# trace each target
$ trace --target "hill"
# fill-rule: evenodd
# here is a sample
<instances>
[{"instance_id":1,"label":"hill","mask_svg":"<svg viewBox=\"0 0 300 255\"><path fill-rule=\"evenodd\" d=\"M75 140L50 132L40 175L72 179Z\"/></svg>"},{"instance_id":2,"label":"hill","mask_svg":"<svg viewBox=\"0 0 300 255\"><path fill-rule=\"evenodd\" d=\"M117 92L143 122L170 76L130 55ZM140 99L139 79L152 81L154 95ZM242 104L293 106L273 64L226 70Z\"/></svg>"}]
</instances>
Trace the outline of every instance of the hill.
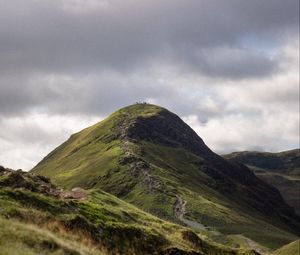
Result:
<instances>
[{"instance_id":1,"label":"hill","mask_svg":"<svg viewBox=\"0 0 300 255\"><path fill-rule=\"evenodd\" d=\"M217 240L223 234L242 235L270 248L276 248L297 239L299 219L282 198L278 190L260 180L244 165L227 161L210 150L196 133L176 115L163 108L154 105L142 104L136 104L119 110L104 120L71 136L68 140L49 154L32 170L32 174L38 174L50 177L54 183L66 188L81 187L87 189L93 189L100 188L125 200L148 212L165 219L191 227L198 230L211 230Z\"/></svg>"},{"instance_id":2,"label":"hill","mask_svg":"<svg viewBox=\"0 0 300 255\"><path fill-rule=\"evenodd\" d=\"M300 240L298 240L296 241L286 245L275 251L274 255L299 255L300 253Z\"/></svg>"},{"instance_id":3,"label":"hill","mask_svg":"<svg viewBox=\"0 0 300 255\"><path fill-rule=\"evenodd\" d=\"M252 255L258 254L253 251L233 249L212 243L204 239L199 235L187 228L164 221L144 212L129 204L107 193L97 189L87 191L82 189L64 190L55 186L48 178L20 171L14 171L0 167L0 255L31 255L46 254L57 255L61 254L68 255L115 255L119 254L138 255L154 254L165 255Z\"/></svg>"},{"instance_id":4,"label":"hill","mask_svg":"<svg viewBox=\"0 0 300 255\"><path fill-rule=\"evenodd\" d=\"M236 152L223 156L228 159L234 160L247 165L251 169L252 169L257 176L266 182L277 188L281 193L283 197L289 205L293 207L298 215L300 215L300 196L299 192L300 182L300 149L293 150L276 153L262 152L253 152L249 151L241 152Z\"/></svg>"}]
</instances>

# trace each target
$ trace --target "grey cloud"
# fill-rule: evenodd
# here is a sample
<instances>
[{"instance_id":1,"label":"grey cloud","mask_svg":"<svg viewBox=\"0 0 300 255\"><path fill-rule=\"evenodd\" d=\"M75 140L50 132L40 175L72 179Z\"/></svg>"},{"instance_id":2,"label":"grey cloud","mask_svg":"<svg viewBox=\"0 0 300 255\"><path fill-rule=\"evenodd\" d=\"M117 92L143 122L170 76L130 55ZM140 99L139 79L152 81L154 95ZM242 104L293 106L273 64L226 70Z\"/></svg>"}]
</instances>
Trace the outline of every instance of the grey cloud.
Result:
<instances>
[{"instance_id":1,"label":"grey cloud","mask_svg":"<svg viewBox=\"0 0 300 255\"><path fill-rule=\"evenodd\" d=\"M230 0L98 0L96 6L88 4L91 0L11 0L0 2L0 134L1 150L0 161L8 159L17 164L14 155L25 155L24 164L35 162L74 131L73 127L80 124L89 125L85 120L89 115L98 120L124 105L146 100L163 106L183 117L196 116L197 122L192 125L209 145L221 151L257 148L261 142L263 149L272 150L291 148L299 136L297 129L299 122L297 118L299 89L298 85L299 47L292 46L290 53L281 50L299 36L299 4L297 0L254 0L250 1ZM53 122L52 116L60 116L55 121L56 132L46 127ZM255 128L257 121L264 130ZM72 123L60 123L72 118ZM79 6L69 5L75 1ZM43 118L36 113L48 116ZM10 118L17 118L13 123ZM206 101L208 95L211 101Z\"/></svg>"},{"instance_id":2,"label":"grey cloud","mask_svg":"<svg viewBox=\"0 0 300 255\"><path fill-rule=\"evenodd\" d=\"M39 75L36 76L31 74L17 74L13 75L2 75L0 78L0 115L7 115L11 114L16 115L20 114L25 113L32 108L40 108L40 110L52 101L56 103L60 101L63 102L66 96L71 95L67 91L69 85L65 83L61 84L46 84L45 81L38 79Z\"/></svg>"},{"instance_id":3,"label":"grey cloud","mask_svg":"<svg viewBox=\"0 0 300 255\"><path fill-rule=\"evenodd\" d=\"M85 76L79 75L70 76L66 75L47 75L19 76L14 79L9 79L9 77L0 77L0 83L4 85L0 87L0 116L23 115L31 111L44 112L51 114L83 113L97 115L106 115L119 108L137 101L143 101L149 98L162 98L173 97L177 90L170 88L170 84L165 86L157 86L157 77L152 77L152 74L134 75L124 75L113 72L103 72L98 74Z\"/></svg>"},{"instance_id":4,"label":"grey cloud","mask_svg":"<svg viewBox=\"0 0 300 255\"><path fill-rule=\"evenodd\" d=\"M259 54L248 49L234 48L215 48L211 49L204 49L200 51L196 48L194 52L185 52L179 56L178 61L186 60L184 62L187 66L188 71L199 73L213 77L222 77L228 79L246 79L251 78L255 79L268 76L273 74L279 70L278 59L273 59L267 54Z\"/></svg>"},{"instance_id":5,"label":"grey cloud","mask_svg":"<svg viewBox=\"0 0 300 255\"><path fill-rule=\"evenodd\" d=\"M210 1L206 0L198 1L191 0L185 1L180 0L152 1L130 1L125 3L119 0L111 1L109 8L100 9L93 12L79 15L72 12L68 12L60 6L61 1L31 1L22 2L10 1L2 5L0 34L1 40L0 52L1 56L0 65L2 70L40 70L48 72L97 72L100 68L126 72L144 67L156 61L163 61L177 59L178 63L195 64L194 60L190 58L195 52L208 49L212 50L216 47L225 46L235 47L241 44L244 38L251 36L259 39L268 34L268 40L275 40L279 38L278 34L288 31L297 31L297 0L289 0L284 2L277 0L263 1ZM219 71L220 67L211 67L210 63L205 67L207 61L202 64L200 58L199 69L208 75L235 77L234 73L242 70L230 70ZM246 67L253 68L253 63L257 63L265 69L268 64L272 67L273 63L266 61L265 56L258 60L256 52L253 56L249 56L250 62L248 66L247 59L240 59ZM255 68L250 75L262 74L261 69Z\"/></svg>"}]
</instances>

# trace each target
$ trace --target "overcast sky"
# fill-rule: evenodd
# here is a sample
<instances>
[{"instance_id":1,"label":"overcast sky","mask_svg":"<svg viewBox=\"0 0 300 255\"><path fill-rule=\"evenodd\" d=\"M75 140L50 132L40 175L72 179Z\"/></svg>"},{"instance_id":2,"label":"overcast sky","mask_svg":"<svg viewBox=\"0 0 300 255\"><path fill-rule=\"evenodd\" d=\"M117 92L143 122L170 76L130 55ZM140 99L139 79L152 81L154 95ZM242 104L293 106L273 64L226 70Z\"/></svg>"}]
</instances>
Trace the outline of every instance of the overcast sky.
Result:
<instances>
[{"instance_id":1,"label":"overcast sky","mask_svg":"<svg viewBox=\"0 0 300 255\"><path fill-rule=\"evenodd\" d=\"M102 0L0 0L0 165L29 170L49 152L75 132L102 119L119 108L138 101L145 101L163 106L176 113L195 129L209 147L219 153L247 150L280 151L299 147L299 0Z\"/></svg>"}]
</instances>

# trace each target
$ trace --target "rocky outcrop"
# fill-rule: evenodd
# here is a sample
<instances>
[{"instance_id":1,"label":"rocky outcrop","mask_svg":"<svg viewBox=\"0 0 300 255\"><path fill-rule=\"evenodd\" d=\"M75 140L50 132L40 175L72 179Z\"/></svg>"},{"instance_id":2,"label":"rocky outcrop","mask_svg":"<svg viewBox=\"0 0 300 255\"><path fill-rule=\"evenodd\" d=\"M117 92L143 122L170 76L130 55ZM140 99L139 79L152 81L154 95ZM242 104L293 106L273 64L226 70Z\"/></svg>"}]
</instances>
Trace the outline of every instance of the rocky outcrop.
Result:
<instances>
[{"instance_id":1,"label":"rocky outcrop","mask_svg":"<svg viewBox=\"0 0 300 255\"><path fill-rule=\"evenodd\" d=\"M0 167L0 187L6 187L14 190L21 189L39 193L64 199L85 199L87 196L87 191L81 188L74 188L71 190L64 190L61 188L59 188L51 182L49 178L44 176L38 175L33 175L27 172L20 170L15 170L7 169L3 167Z\"/></svg>"}]
</instances>

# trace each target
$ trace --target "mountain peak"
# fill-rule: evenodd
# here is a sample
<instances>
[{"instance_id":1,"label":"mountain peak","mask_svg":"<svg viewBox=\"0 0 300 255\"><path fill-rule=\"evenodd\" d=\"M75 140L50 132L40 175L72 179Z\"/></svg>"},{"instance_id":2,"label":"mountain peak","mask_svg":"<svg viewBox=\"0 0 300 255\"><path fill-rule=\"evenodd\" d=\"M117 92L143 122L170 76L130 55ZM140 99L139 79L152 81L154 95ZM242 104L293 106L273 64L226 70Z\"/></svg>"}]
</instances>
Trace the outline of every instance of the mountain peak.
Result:
<instances>
[{"instance_id":1,"label":"mountain peak","mask_svg":"<svg viewBox=\"0 0 300 255\"><path fill-rule=\"evenodd\" d=\"M146 141L165 146L168 146L185 149L197 155L204 154L203 156L211 155L211 150L205 145L203 141L194 130L193 130L175 114L164 108L156 105L144 103L138 103L123 108L110 115L108 119L112 124L114 132L121 140L127 139L133 141Z\"/></svg>"},{"instance_id":2,"label":"mountain peak","mask_svg":"<svg viewBox=\"0 0 300 255\"><path fill-rule=\"evenodd\" d=\"M294 234L299 222L289 206L284 202L279 192L258 179L247 167L226 160L211 151L197 134L175 114L159 106L148 104L136 104L128 106L117 111L104 120L73 135L64 143L53 151L34 168L32 172L50 177L57 184L69 188L79 187L87 189L93 189L100 188L138 206L143 209L160 217L190 226L198 226L206 225L228 233L235 233L232 225L241 226L250 221L249 229L261 228L261 223L253 219L259 215L269 223L262 228L269 229L269 224L274 225L269 233L265 233L271 240L274 233L278 232L277 226L284 225L286 230ZM259 242L261 237L255 235L248 236Z\"/></svg>"},{"instance_id":3,"label":"mountain peak","mask_svg":"<svg viewBox=\"0 0 300 255\"><path fill-rule=\"evenodd\" d=\"M136 103L122 108L118 110L114 113L112 115L116 114L117 113L125 114L129 114L133 117L144 116L152 116L157 114L163 111L167 111L166 109L157 105L146 103Z\"/></svg>"}]
</instances>

